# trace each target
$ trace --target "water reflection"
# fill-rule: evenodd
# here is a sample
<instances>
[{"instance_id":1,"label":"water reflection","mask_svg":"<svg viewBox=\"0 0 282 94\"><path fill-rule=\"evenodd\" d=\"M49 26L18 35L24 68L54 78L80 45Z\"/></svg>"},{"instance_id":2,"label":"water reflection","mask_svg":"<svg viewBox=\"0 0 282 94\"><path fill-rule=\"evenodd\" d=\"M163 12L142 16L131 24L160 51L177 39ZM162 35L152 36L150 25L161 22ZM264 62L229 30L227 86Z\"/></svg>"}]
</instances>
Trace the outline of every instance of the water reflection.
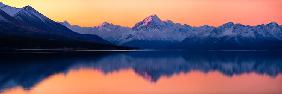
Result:
<instances>
[{"instance_id":1,"label":"water reflection","mask_svg":"<svg viewBox=\"0 0 282 94\"><path fill-rule=\"evenodd\" d=\"M214 72L218 72L227 77L233 77L239 75L254 73L257 75L266 76L270 77L274 79L275 78L282 73L282 54L278 53L268 52L196 52L177 52L169 51L167 52L135 52L104 54L67 54L69 55L63 54L16 54L2 54L0 61L0 91L17 87L22 87L25 89L31 89L37 85L37 84L51 76L61 73L65 73L66 74L70 71L76 70L89 69L98 70L104 74L109 74L114 72L118 72L124 70L133 70L137 74L145 79L151 83L157 83L163 77L172 77L181 73L188 74L196 71L204 73Z\"/></svg>"}]
</instances>

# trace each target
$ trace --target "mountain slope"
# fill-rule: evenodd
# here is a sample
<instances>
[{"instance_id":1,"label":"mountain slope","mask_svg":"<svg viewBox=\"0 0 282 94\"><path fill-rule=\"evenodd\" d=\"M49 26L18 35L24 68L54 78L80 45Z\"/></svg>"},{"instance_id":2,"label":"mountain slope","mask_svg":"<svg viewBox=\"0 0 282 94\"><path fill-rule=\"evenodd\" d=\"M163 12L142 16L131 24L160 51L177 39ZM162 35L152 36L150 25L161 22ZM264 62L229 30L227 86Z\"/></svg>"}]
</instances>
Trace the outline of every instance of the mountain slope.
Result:
<instances>
[{"instance_id":1,"label":"mountain slope","mask_svg":"<svg viewBox=\"0 0 282 94\"><path fill-rule=\"evenodd\" d=\"M135 41L139 43L143 44L147 43L147 41L163 42L164 45L161 44L159 45L166 46L166 42L170 43L173 42L179 42L185 39L185 36L183 36L187 30L191 29L191 26L186 25L182 25L178 23L174 23L171 21L161 21L160 18L155 15L153 15L146 18L138 23L133 27L132 28L124 27L118 25L114 25L106 22L98 26L92 27L82 27L75 25L71 25L67 22L63 22L60 24L62 24L74 31L83 34L92 34L97 35L109 41L118 45L128 46L137 47L134 43ZM143 42L145 43L140 43Z\"/></svg>"},{"instance_id":2,"label":"mountain slope","mask_svg":"<svg viewBox=\"0 0 282 94\"><path fill-rule=\"evenodd\" d=\"M157 15L152 15L146 18L142 21L137 23L132 29L138 31L142 31L140 30L147 31L153 31L155 29L160 29L165 26L166 23L162 21L161 20Z\"/></svg>"},{"instance_id":3,"label":"mountain slope","mask_svg":"<svg viewBox=\"0 0 282 94\"><path fill-rule=\"evenodd\" d=\"M15 19L14 18L10 16L6 13L4 11L0 10L0 22L11 22L9 23L15 22Z\"/></svg>"},{"instance_id":4,"label":"mountain slope","mask_svg":"<svg viewBox=\"0 0 282 94\"><path fill-rule=\"evenodd\" d=\"M281 50L282 44L282 39L281 41L282 35L282 31L281 26L274 22L270 23L266 25L251 26L247 26L239 24L235 24L230 22L216 28L211 28L208 33L207 31L208 36L196 35L192 36L194 37L188 37L184 40L183 41L182 47L184 48L197 49L204 49L217 50L221 49L234 50Z\"/></svg>"},{"instance_id":5,"label":"mountain slope","mask_svg":"<svg viewBox=\"0 0 282 94\"><path fill-rule=\"evenodd\" d=\"M3 49L13 49L26 48L30 49L35 48L42 48L46 49L57 48L90 49L118 49L122 47L113 46L107 41L95 35L81 34L74 32L66 27L54 21L43 15L31 7L27 6L23 8L15 8L17 9L21 9L16 13L13 14L15 15L11 15L9 10L13 10L13 7L8 6L1 3L0 6L2 6L0 10L0 17L4 21L0 20L0 48ZM4 10L3 7L8 7Z\"/></svg>"},{"instance_id":6,"label":"mountain slope","mask_svg":"<svg viewBox=\"0 0 282 94\"><path fill-rule=\"evenodd\" d=\"M133 30L132 32L131 28L119 26L118 25L114 25L110 23L105 22L98 26L92 27L82 27L75 25L71 25L67 22L60 22L61 24L74 31L81 34L86 34L97 35L102 38L108 41L109 41L114 44L120 44L120 42L125 40L125 38L123 37L125 37L129 34L133 33Z\"/></svg>"},{"instance_id":7,"label":"mountain slope","mask_svg":"<svg viewBox=\"0 0 282 94\"><path fill-rule=\"evenodd\" d=\"M4 11L9 15L11 16L15 16L21 9L22 8L17 8L6 5L1 2L0 3L0 9Z\"/></svg>"},{"instance_id":8,"label":"mountain slope","mask_svg":"<svg viewBox=\"0 0 282 94\"><path fill-rule=\"evenodd\" d=\"M67 37L76 39L80 40L91 41L99 43L110 44L109 42L95 35L79 35L78 33L74 32L66 27L48 18L40 13L30 6L27 6L25 7L15 15L15 18L26 24L36 27L43 30L48 31L51 33L55 33L61 35L63 35Z\"/></svg>"}]
</instances>

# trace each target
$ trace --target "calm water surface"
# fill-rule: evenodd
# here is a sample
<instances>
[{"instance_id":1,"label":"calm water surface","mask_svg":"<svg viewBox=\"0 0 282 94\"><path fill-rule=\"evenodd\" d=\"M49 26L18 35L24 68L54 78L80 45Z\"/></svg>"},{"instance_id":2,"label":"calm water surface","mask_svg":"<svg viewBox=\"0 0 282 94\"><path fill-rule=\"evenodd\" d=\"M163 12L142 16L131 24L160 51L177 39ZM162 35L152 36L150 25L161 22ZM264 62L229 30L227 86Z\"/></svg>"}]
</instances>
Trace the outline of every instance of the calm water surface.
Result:
<instances>
[{"instance_id":1,"label":"calm water surface","mask_svg":"<svg viewBox=\"0 0 282 94\"><path fill-rule=\"evenodd\" d=\"M90 52L93 54L71 53L66 54L62 53L47 53L41 54L37 53L27 54L1 54L0 62L0 94L282 94L282 54L275 52L181 52L179 51L175 52L171 51L165 52L158 51L152 52L148 51L146 52L134 52L102 53Z\"/></svg>"}]
</instances>

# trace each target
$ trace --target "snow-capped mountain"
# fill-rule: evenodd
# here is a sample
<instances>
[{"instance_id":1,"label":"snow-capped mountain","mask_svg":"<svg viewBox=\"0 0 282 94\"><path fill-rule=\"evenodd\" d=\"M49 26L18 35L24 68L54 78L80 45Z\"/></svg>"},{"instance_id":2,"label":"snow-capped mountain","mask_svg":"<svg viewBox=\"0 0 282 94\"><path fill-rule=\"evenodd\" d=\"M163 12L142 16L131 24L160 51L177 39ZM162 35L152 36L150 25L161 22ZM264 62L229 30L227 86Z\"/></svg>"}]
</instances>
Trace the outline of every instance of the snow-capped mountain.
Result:
<instances>
[{"instance_id":1,"label":"snow-capped mountain","mask_svg":"<svg viewBox=\"0 0 282 94\"><path fill-rule=\"evenodd\" d=\"M39 12L30 6L26 6L22 8L20 8L21 10L16 13L13 17L19 21L25 24L36 27L43 30L48 31L52 33L70 34L74 34L74 32L70 30L64 26L63 26L60 24L50 19Z\"/></svg>"},{"instance_id":2,"label":"snow-capped mountain","mask_svg":"<svg viewBox=\"0 0 282 94\"><path fill-rule=\"evenodd\" d=\"M135 31L148 31L155 32L153 31L158 32L163 32L180 31L186 31L191 27L187 25L182 25L178 23L175 23L169 20L165 21L163 21L156 15L152 15L146 18L142 21L138 22L134 27L131 28Z\"/></svg>"},{"instance_id":3,"label":"snow-capped mountain","mask_svg":"<svg viewBox=\"0 0 282 94\"><path fill-rule=\"evenodd\" d=\"M97 35L104 39L109 41L115 44L120 44L118 43L125 40L124 36L125 37L129 35L129 34L134 33L131 28L127 27L123 27L118 25L114 25L110 23L106 22L105 22L98 26L90 27L81 27L77 25L72 25L65 21L66 22L61 22L61 24L76 32L83 34L90 34Z\"/></svg>"},{"instance_id":4,"label":"snow-capped mountain","mask_svg":"<svg viewBox=\"0 0 282 94\"><path fill-rule=\"evenodd\" d=\"M281 41L282 35L282 28L277 23L273 22L265 25L251 26L239 24L235 24L231 22L230 22L218 27L210 27L207 31L203 31L201 32L205 32L206 35L204 36L200 34L196 34L191 37L187 37L184 41L183 39L182 47L187 48L208 49L230 49L234 50L241 49L247 50L256 49L263 50L276 49L280 49L281 46L282 48L282 39ZM200 32L202 31L198 29L200 28L195 28L196 32Z\"/></svg>"},{"instance_id":5,"label":"snow-capped mountain","mask_svg":"<svg viewBox=\"0 0 282 94\"><path fill-rule=\"evenodd\" d=\"M15 16L20 10L23 10L21 8L17 8L6 5L1 2L0 3L0 9L4 11L11 16Z\"/></svg>"},{"instance_id":6,"label":"snow-capped mountain","mask_svg":"<svg viewBox=\"0 0 282 94\"><path fill-rule=\"evenodd\" d=\"M63 22L60 24L62 24L74 31L83 34L94 34L99 36L111 42L116 44L121 45L132 42L133 41L139 41L139 42L148 40L149 41L160 41L167 42L165 41L172 42L180 42L186 38L185 35L185 31L189 31L192 27L187 25L183 25L178 23L174 23L171 21L162 21L159 17L155 15L151 15L135 25L135 26L131 28L127 27L123 27L118 25L114 25L106 22L101 24L102 25L91 27L82 27L75 25L71 25L67 22Z\"/></svg>"},{"instance_id":7,"label":"snow-capped mountain","mask_svg":"<svg viewBox=\"0 0 282 94\"><path fill-rule=\"evenodd\" d=\"M26 6L22 8L17 8L13 7L0 3L0 44L0 48L37 48L69 48L67 47L74 48L82 48L105 49L114 49L119 47L114 46L109 42L96 35L84 34L80 34L71 30L63 25L52 20L42 14L30 6Z\"/></svg>"},{"instance_id":8,"label":"snow-capped mountain","mask_svg":"<svg viewBox=\"0 0 282 94\"><path fill-rule=\"evenodd\" d=\"M137 23L133 28L133 30L139 31L143 30L141 31L153 31L161 29L164 27L165 27L166 23L167 22L163 22L157 15L152 15L146 18L142 21Z\"/></svg>"},{"instance_id":9,"label":"snow-capped mountain","mask_svg":"<svg viewBox=\"0 0 282 94\"><path fill-rule=\"evenodd\" d=\"M156 48L161 47L161 48L170 46L175 44L176 43L180 42L185 39L188 33L185 31L188 31L192 29L192 27L187 25L183 25L178 23L175 23L169 20L168 21L164 21L160 19L157 15L152 15L137 23L132 29L134 32L134 33L127 36L125 41L120 42L121 45L131 46L136 47L134 46L145 48Z\"/></svg>"},{"instance_id":10,"label":"snow-capped mountain","mask_svg":"<svg viewBox=\"0 0 282 94\"><path fill-rule=\"evenodd\" d=\"M37 20L35 21L42 22L40 21L44 22L48 22L46 21L51 20L45 16L37 11L33 8L30 6L26 6L22 8L21 9L21 10L17 12L14 16L16 18L22 21L33 20Z\"/></svg>"},{"instance_id":11,"label":"snow-capped mountain","mask_svg":"<svg viewBox=\"0 0 282 94\"><path fill-rule=\"evenodd\" d=\"M10 16L6 13L4 11L0 10L0 22L10 22L14 21L14 18Z\"/></svg>"},{"instance_id":12,"label":"snow-capped mountain","mask_svg":"<svg viewBox=\"0 0 282 94\"><path fill-rule=\"evenodd\" d=\"M33 26L39 29L45 30L48 31L57 32L61 32L65 31L72 32L67 28L66 28L60 24L57 23L40 13L36 10L30 6L26 6L22 8L17 8L6 5L2 3L0 3L1 8L0 9L6 13L10 16L17 20L17 21L29 26Z\"/></svg>"},{"instance_id":13,"label":"snow-capped mountain","mask_svg":"<svg viewBox=\"0 0 282 94\"><path fill-rule=\"evenodd\" d=\"M49 18L40 13L30 6L26 6L22 8L18 8L9 6L4 4L1 1L0 4L0 9L9 15L13 17L14 17L19 20L24 21L27 19L34 20L39 20L43 21L50 20ZM23 18L25 17L30 17L28 18Z\"/></svg>"},{"instance_id":14,"label":"snow-capped mountain","mask_svg":"<svg viewBox=\"0 0 282 94\"><path fill-rule=\"evenodd\" d=\"M124 27L107 23L103 23L102 25L93 27L87 27L73 26L69 24L62 24L66 26L76 32L84 34L94 34L99 36L113 43L120 45L133 47L148 48L165 48L198 49L259 49L270 49L274 48L277 49L282 47L282 27L276 23L272 22L268 24L264 24L255 26L244 25L237 23L229 22L218 27L210 26L206 25L198 27L193 27L185 24L175 23L169 20L165 21L161 20L157 15L152 15L139 22L134 26L132 28ZM259 46L254 48L253 45Z\"/></svg>"}]
</instances>

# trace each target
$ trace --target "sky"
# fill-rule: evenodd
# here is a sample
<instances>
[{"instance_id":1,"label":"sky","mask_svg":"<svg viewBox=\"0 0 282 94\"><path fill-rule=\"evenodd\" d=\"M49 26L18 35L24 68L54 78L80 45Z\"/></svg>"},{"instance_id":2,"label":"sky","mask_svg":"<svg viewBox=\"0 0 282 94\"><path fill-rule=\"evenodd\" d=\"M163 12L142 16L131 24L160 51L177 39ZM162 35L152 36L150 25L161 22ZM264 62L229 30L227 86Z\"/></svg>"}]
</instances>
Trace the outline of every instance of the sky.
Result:
<instances>
[{"instance_id":1,"label":"sky","mask_svg":"<svg viewBox=\"0 0 282 94\"><path fill-rule=\"evenodd\" d=\"M67 21L74 25L87 26L96 26L104 22L109 22L115 24L129 27L133 26L138 22L149 16L154 14L158 15L161 19L166 20L171 20L175 22L196 26L207 25L218 26L223 24L227 22L232 22L239 23L247 25L252 25L265 24L271 22L277 22L282 25L282 0L0 0L4 3L16 7L22 7L28 5L30 5L40 12L53 20L58 21Z\"/></svg>"}]
</instances>

